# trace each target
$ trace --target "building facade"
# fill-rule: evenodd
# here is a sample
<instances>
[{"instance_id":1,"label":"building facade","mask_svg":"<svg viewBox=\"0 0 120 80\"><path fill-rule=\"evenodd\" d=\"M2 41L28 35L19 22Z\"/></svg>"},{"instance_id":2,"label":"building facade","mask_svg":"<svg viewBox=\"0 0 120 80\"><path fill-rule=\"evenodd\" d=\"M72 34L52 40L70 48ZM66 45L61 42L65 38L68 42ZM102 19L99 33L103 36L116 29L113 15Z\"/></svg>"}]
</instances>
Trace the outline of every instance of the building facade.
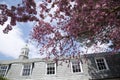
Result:
<instances>
[{"instance_id":1,"label":"building facade","mask_svg":"<svg viewBox=\"0 0 120 80\"><path fill-rule=\"evenodd\" d=\"M70 57L59 58L57 61L52 59L42 59L38 58L30 59L28 57L29 53L29 49L27 46L21 49L21 53L19 57L19 59L12 60L8 60L0 61L0 76L2 76L6 77L11 80L120 80L120 55L119 53L115 54L104 53L94 54L88 54L85 56L76 57L68 58Z\"/></svg>"}]
</instances>

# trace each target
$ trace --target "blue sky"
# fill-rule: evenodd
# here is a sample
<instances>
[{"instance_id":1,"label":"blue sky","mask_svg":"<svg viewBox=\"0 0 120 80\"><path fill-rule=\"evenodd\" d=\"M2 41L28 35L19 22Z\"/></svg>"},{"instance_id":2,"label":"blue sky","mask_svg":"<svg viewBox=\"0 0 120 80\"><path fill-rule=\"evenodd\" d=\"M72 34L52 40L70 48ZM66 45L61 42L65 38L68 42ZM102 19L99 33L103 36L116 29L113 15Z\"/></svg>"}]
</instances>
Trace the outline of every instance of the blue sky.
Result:
<instances>
[{"instance_id":1,"label":"blue sky","mask_svg":"<svg viewBox=\"0 0 120 80\"><path fill-rule=\"evenodd\" d=\"M7 34L4 34L2 31L5 27L9 21L10 20L8 20L5 25L1 26L0 24L0 60L4 60L18 58L18 55L19 57L21 51L20 51L22 47L23 47L26 45L26 41L30 38L29 37L30 32L35 24L35 22L18 23L17 24L14 28L12 28L14 29ZM31 43L28 44L28 45L30 49L30 53L29 54L30 58L32 58L43 57L38 54L39 49L35 47L36 46ZM12 5L18 5L16 4L21 3L22 0L0 0L0 4L6 4L10 7ZM34 0L37 1L37 7L40 2L40 0ZM47 19L45 19L46 21L50 21L48 17Z\"/></svg>"},{"instance_id":2,"label":"blue sky","mask_svg":"<svg viewBox=\"0 0 120 80\"><path fill-rule=\"evenodd\" d=\"M18 58L19 54L20 54L20 50L26 43L26 42L29 38L30 30L31 32L33 25L34 27L35 22L19 23L18 22L16 26L14 26L13 30L8 33L9 34L5 34L1 31L5 28L6 24L10 21L8 20L5 25L1 26L0 24L0 60L4 60ZM8 6L15 5L21 1L22 0L0 0L0 4L7 4ZM30 57L37 57L38 55L38 49L36 49L36 48L33 44L29 44L30 49L31 49L30 53ZM37 53L35 55L31 54L33 53Z\"/></svg>"},{"instance_id":3,"label":"blue sky","mask_svg":"<svg viewBox=\"0 0 120 80\"><path fill-rule=\"evenodd\" d=\"M6 24L10 21L8 20L2 27L0 24L0 60L3 60L16 59L19 57L21 51L20 51L22 47L24 47L26 45L26 41L30 38L29 37L30 32L35 24L35 22L19 23L15 26L14 26L13 30L8 33L9 34L5 34L1 31L5 28ZM36 45L34 45L30 43L29 42L28 46L30 50L29 56L30 58L34 58L43 57L38 54L39 49L34 46ZM21 1L22 0L0 0L0 4L8 4L9 6L14 5L15 5ZM98 50L96 46L96 48L98 52L101 51L105 49L107 49L108 45L107 47L106 44L100 45L100 43L98 43L98 47L99 45ZM86 51L84 52L88 51L88 53L94 52L95 51L95 47L94 45L88 49L85 49L84 47L83 51ZM48 21L49 21L49 17L48 19L45 20ZM53 11L56 9L51 10ZM36 0L39 1L41 0Z\"/></svg>"}]
</instances>

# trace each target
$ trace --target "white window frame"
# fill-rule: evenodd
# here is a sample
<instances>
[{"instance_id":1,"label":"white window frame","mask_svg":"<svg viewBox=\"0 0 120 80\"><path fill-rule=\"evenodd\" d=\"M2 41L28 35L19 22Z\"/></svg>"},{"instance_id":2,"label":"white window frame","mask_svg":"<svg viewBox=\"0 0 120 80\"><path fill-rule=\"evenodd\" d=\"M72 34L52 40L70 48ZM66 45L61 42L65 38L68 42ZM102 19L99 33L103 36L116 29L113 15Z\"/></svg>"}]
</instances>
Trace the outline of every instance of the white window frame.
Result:
<instances>
[{"instance_id":1,"label":"white window frame","mask_svg":"<svg viewBox=\"0 0 120 80\"><path fill-rule=\"evenodd\" d=\"M70 62L71 64L71 69L72 73L83 73L82 65L80 61L76 60ZM73 72L73 68L72 65L73 67L73 62L79 62L79 67L81 71L79 72Z\"/></svg>"},{"instance_id":2,"label":"white window frame","mask_svg":"<svg viewBox=\"0 0 120 80\"><path fill-rule=\"evenodd\" d=\"M44 74L49 75L56 75L56 63L52 62L48 62L47 64L46 62L46 73ZM50 64L53 63L55 68L55 73L53 74L47 74L48 63L49 64Z\"/></svg>"},{"instance_id":3,"label":"white window frame","mask_svg":"<svg viewBox=\"0 0 120 80\"><path fill-rule=\"evenodd\" d=\"M21 76L30 76L32 74L32 70L33 64L31 63L25 63L21 65L23 66L22 67ZM29 64L30 66L30 74L28 75L23 75L24 65L28 64L27 65Z\"/></svg>"},{"instance_id":4,"label":"white window frame","mask_svg":"<svg viewBox=\"0 0 120 80\"><path fill-rule=\"evenodd\" d=\"M107 64L106 59L103 57L98 57L100 58L95 58L95 61L97 68L98 71L102 71L109 70L109 68ZM98 59L103 59L106 69L104 69L100 70L98 64L96 60Z\"/></svg>"},{"instance_id":5,"label":"white window frame","mask_svg":"<svg viewBox=\"0 0 120 80\"><path fill-rule=\"evenodd\" d=\"M3 67L7 66L7 68L6 69L2 69L2 70L5 70L4 74L0 76L4 76L3 77L7 75L7 73L9 65L3 64L4 65L0 65L0 70L1 72L1 67L5 66Z\"/></svg>"}]
</instances>

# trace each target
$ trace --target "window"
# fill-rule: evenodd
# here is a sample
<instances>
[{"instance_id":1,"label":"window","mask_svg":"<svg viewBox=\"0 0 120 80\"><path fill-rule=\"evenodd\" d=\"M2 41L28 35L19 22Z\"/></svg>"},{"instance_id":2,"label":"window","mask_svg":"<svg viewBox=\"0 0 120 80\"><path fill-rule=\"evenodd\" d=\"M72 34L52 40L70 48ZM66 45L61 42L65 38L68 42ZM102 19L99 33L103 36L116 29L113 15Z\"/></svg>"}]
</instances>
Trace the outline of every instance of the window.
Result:
<instances>
[{"instance_id":1,"label":"window","mask_svg":"<svg viewBox=\"0 0 120 80\"><path fill-rule=\"evenodd\" d=\"M23 67L22 76L29 76L31 74L32 64L24 64Z\"/></svg>"},{"instance_id":2,"label":"window","mask_svg":"<svg viewBox=\"0 0 120 80\"><path fill-rule=\"evenodd\" d=\"M47 74L55 74L55 63L48 63L47 66Z\"/></svg>"},{"instance_id":3,"label":"window","mask_svg":"<svg viewBox=\"0 0 120 80\"><path fill-rule=\"evenodd\" d=\"M81 72L81 65L79 61L76 61L72 62L72 69L73 73L80 72Z\"/></svg>"},{"instance_id":4,"label":"window","mask_svg":"<svg viewBox=\"0 0 120 80\"><path fill-rule=\"evenodd\" d=\"M7 72L8 68L8 65L0 65L0 76L5 76Z\"/></svg>"},{"instance_id":5,"label":"window","mask_svg":"<svg viewBox=\"0 0 120 80\"><path fill-rule=\"evenodd\" d=\"M96 58L96 62L98 70L107 70L108 68L106 61L104 58Z\"/></svg>"}]
</instances>

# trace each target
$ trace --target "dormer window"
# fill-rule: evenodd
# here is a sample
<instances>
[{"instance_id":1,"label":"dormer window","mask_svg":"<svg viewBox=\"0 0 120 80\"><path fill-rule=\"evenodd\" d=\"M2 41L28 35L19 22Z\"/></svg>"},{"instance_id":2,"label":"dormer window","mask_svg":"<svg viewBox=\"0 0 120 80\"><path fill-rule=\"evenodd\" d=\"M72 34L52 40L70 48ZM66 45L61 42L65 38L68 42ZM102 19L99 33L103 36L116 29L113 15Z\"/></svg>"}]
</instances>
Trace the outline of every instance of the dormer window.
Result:
<instances>
[{"instance_id":1,"label":"dormer window","mask_svg":"<svg viewBox=\"0 0 120 80\"><path fill-rule=\"evenodd\" d=\"M79 72L83 72L82 71L81 67L82 69L81 64L79 61L78 61L72 61L72 69L73 73Z\"/></svg>"},{"instance_id":2,"label":"dormer window","mask_svg":"<svg viewBox=\"0 0 120 80\"><path fill-rule=\"evenodd\" d=\"M22 77L23 76L29 76L31 73L32 68L32 64L31 63L27 63L23 65Z\"/></svg>"},{"instance_id":3,"label":"dormer window","mask_svg":"<svg viewBox=\"0 0 120 80\"><path fill-rule=\"evenodd\" d=\"M106 62L105 58L96 58L95 60L98 70L101 70L99 71L104 70L108 70L107 62Z\"/></svg>"},{"instance_id":4,"label":"dormer window","mask_svg":"<svg viewBox=\"0 0 120 80\"><path fill-rule=\"evenodd\" d=\"M5 76L7 72L8 68L9 65L0 65L0 76Z\"/></svg>"},{"instance_id":5,"label":"dormer window","mask_svg":"<svg viewBox=\"0 0 120 80\"><path fill-rule=\"evenodd\" d=\"M55 74L56 70L56 66L55 63L47 63L47 73L48 75L53 74Z\"/></svg>"}]
</instances>

